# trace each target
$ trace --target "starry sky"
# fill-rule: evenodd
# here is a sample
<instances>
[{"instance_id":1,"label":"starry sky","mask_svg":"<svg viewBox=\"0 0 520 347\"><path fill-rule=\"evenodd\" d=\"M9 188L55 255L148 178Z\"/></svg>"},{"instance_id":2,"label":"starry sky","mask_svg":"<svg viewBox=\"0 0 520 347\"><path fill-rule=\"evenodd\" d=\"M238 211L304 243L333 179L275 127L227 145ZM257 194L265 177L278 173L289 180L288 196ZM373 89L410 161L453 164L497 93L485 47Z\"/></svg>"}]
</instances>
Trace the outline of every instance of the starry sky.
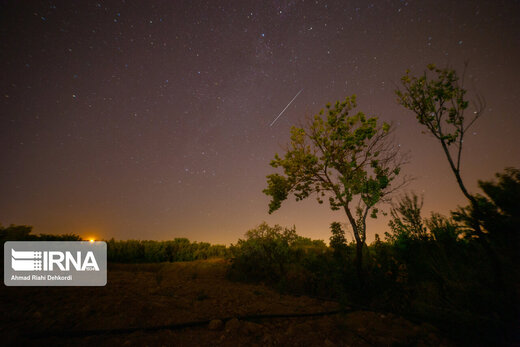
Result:
<instances>
[{"instance_id":1,"label":"starry sky","mask_svg":"<svg viewBox=\"0 0 520 347\"><path fill-rule=\"evenodd\" d=\"M326 104L356 93L359 109L396 125L396 140L411 159L403 172L416 178L407 188L425 196L424 214L434 211L447 213L465 202L440 147L431 136L422 134L413 114L397 104L394 91L406 69L419 74L429 62L463 71L464 61L469 61L466 84L471 98L477 92L486 99L486 111L464 143L462 175L470 191L477 192L476 179L490 179L507 166L520 166L518 101L520 97L520 1L353 1L247 1L149 1L2 1L0 7L0 57L1 61L0 98L0 223L34 225L34 233L76 233L85 237L127 239L170 239L176 237L225 244L237 241L246 231L264 221L289 226L295 225L299 234L328 241L331 221L347 222L345 216L311 199L296 203L292 198L272 215L267 215L269 198L261 192L266 186L266 175L274 171L268 163L289 139L289 128L316 113ZM384 218L368 223L368 240L388 229ZM269 126L297 93L304 89L273 126Z\"/></svg>"}]
</instances>

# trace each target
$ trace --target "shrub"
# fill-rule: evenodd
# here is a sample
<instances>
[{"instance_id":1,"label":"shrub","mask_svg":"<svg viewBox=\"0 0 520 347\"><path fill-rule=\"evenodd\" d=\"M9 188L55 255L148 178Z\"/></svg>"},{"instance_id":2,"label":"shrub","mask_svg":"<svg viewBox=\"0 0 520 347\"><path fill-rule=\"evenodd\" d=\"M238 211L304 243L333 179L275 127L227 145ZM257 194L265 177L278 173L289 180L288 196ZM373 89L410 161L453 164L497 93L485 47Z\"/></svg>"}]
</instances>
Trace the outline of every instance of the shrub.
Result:
<instances>
[{"instance_id":1,"label":"shrub","mask_svg":"<svg viewBox=\"0 0 520 347\"><path fill-rule=\"evenodd\" d=\"M290 247L298 238L294 227L291 229L282 227L278 225L271 227L265 222L254 229L249 230L246 234L246 240L239 239L236 245L232 245L230 249L232 258L231 273L241 279L250 280L260 280L277 281L285 275L286 271L286 265L292 261L295 253Z\"/></svg>"},{"instance_id":2,"label":"shrub","mask_svg":"<svg viewBox=\"0 0 520 347\"><path fill-rule=\"evenodd\" d=\"M110 262L131 263L150 263L165 262L188 261L227 256L228 248L223 245L213 245L203 242L192 242L185 238L175 238L174 240L162 241L135 240L117 241L112 239L107 242L107 257Z\"/></svg>"}]
</instances>

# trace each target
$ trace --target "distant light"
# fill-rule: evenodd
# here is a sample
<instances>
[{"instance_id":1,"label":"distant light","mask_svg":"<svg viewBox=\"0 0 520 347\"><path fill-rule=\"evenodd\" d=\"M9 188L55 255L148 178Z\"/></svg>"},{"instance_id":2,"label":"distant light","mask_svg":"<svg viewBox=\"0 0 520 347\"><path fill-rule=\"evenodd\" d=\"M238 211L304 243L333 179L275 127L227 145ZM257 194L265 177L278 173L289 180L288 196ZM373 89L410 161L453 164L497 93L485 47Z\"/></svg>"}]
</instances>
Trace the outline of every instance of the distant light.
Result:
<instances>
[{"instance_id":1,"label":"distant light","mask_svg":"<svg viewBox=\"0 0 520 347\"><path fill-rule=\"evenodd\" d=\"M93 239L90 239L89 242L92 243L96 240Z\"/></svg>"}]
</instances>

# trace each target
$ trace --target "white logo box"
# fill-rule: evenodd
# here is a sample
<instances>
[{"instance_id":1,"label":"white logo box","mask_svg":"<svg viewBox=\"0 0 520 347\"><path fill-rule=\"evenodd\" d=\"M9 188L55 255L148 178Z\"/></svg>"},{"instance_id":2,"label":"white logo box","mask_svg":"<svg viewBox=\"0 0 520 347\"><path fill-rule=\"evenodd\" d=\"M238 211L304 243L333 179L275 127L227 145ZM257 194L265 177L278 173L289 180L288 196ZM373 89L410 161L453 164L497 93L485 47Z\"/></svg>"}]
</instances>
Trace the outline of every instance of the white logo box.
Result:
<instances>
[{"instance_id":1,"label":"white logo box","mask_svg":"<svg viewBox=\"0 0 520 347\"><path fill-rule=\"evenodd\" d=\"M9 286L105 286L107 281L107 243L103 241L6 241L4 245L4 285Z\"/></svg>"}]
</instances>

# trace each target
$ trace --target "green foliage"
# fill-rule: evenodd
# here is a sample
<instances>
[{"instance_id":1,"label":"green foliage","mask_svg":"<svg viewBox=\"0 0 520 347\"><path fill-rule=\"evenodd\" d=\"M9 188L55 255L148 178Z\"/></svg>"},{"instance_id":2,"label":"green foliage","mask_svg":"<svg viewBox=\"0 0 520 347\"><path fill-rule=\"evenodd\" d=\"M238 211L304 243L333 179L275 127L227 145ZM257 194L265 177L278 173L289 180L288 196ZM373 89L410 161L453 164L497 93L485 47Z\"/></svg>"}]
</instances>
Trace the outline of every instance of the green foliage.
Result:
<instances>
[{"instance_id":1,"label":"green foliage","mask_svg":"<svg viewBox=\"0 0 520 347\"><path fill-rule=\"evenodd\" d=\"M413 77L408 70L401 80L403 89L396 91L399 103L414 113L419 123L425 127L440 143L461 190L470 203L468 207L461 208L452 214L455 221L435 214L425 223L430 230L427 238L420 242L430 242L439 248L433 252L433 248L426 248L422 254L431 256L431 263L425 268L432 271L441 279L442 290L450 290L461 297L445 299L458 304L474 316L477 312L482 315L487 310L497 312L497 316L510 322L512 317L518 317L517 301L519 251L520 247L518 232L519 222L518 217L519 213L520 187L518 170L510 169L504 174L498 174L499 182L478 182L487 196L470 194L464 185L461 174L461 156L465 135L469 129L482 114L485 107L483 99L477 96L472 117L466 117L465 112L469 107L464 86L464 73L460 79L456 72L450 68L440 69L428 64L427 70L422 76ZM396 243L404 250L413 248L419 240L409 238ZM465 259L457 258L453 252L466 255ZM418 267L421 262L416 260L410 263ZM502 325L496 320L485 324ZM480 269L478 275L473 272L474 268ZM467 259L474 263L468 267Z\"/></svg>"},{"instance_id":2,"label":"green foliage","mask_svg":"<svg viewBox=\"0 0 520 347\"><path fill-rule=\"evenodd\" d=\"M467 91L459 84L460 80L455 70L449 68L439 69L435 65L431 64L427 66L427 71L419 77L411 76L409 69L401 79L404 90L397 90L398 103L414 112L419 123L425 126L436 138L449 145L462 139L464 133L467 129L464 127L465 121L464 111L468 108L469 104L465 97ZM471 123L480 116L481 112L475 112L475 116Z\"/></svg>"},{"instance_id":3,"label":"green foliage","mask_svg":"<svg viewBox=\"0 0 520 347\"><path fill-rule=\"evenodd\" d=\"M286 265L293 260L294 253L291 247L298 238L294 227L291 229L282 227L278 225L271 227L264 222L257 227L246 232L246 240L239 239L236 245L232 245L230 249L233 261L232 268L232 272L240 273L245 279L268 280L274 280L284 276L285 274Z\"/></svg>"},{"instance_id":4,"label":"green foliage","mask_svg":"<svg viewBox=\"0 0 520 347\"><path fill-rule=\"evenodd\" d=\"M520 263L520 234L519 230L520 222L520 170L516 168L506 168L505 173L496 173L497 181L479 181L478 184L485 195L478 194L475 196L476 204L471 204L465 207L459 209L453 213L454 219L460 222L465 226L465 230L467 237L485 238L498 255L498 260L506 267ZM514 275L503 279L509 281L519 275L519 271L516 265ZM484 234L477 234L478 227L483 227Z\"/></svg>"},{"instance_id":5,"label":"green foliage","mask_svg":"<svg viewBox=\"0 0 520 347\"><path fill-rule=\"evenodd\" d=\"M340 257L344 256L347 249L348 248L344 230L341 228L341 224L337 222L333 222L330 227L332 235L330 238L330 247L334 249L334 252L336 256Z\"/></svg>"},{"instance_id":6,"label":"green foliage","mask_svg":"<svg viewBox=\"0 0 520 347\"><path fill-rule=\"evenodd\" d=\"M467 91L463 88L464 76L460 80L455 70L448 68L440 69L431 63L421 77L410 76L409 69L401 79L403 90L396 90L399 104L412 111L420 124L427 128L428 132L434 136L440 143L461 190L466 197L472 204L476 204L475 200L465 187L460 173L461 167L461 157L465 135L469 129L482 114L485 107L483 99L477 97L472 117L468 118L464 114L469 104L465 97ZM454 154L450 149L450 145L456 145Z\"/></svg>"},{"instance_id":7,"label":"green foliage","mask_svg":"<svg viewBox=\"0 0 520 347\"><path fill-rule=\"evenodd\" d=\"M407 247L406 245L412 240L428 240L437 241L442 243L451 242L457 242L463 235L462 227L453 220L437 213L432 213L430 218L423 219L422 215L423 199L418 197L414 192L410 194L406 194L398 200L391 210L391 219L388 224L391 232L385 232L385 238L399 248Z\"/></svg>"},{"instance_id":8,"label":"green foliage","mask_svg":"<svg viewBox=\"0 0 520 347\"><path fill-rule=\"evenodd\" d=\"M224 257L228 256L228 248L223 245L214 245L204 242L191 242L185 238L178 238L168 241L143 241L137 240L117 241L113 239L107 241L107 257L109 262L134 263L149 263L183 261L188 261L218 257ZM80 236L73 234L53 235L49 234L31 235L32 227L23 225L12 225L8 227L0 227L0 241L83 241Z\"/></svg>"},{"instance_id":9,"label":"green foliage","mask_svg":"<svg viewBox=\"0 0 520 347\"><path fill-rule=\"evenodd\" d=\"M389 311L438 325L452 337L470 343L480 342L494 343L504 327L511 323L510 316L504 315L510 299L497 296L490 283L490 275L493 270L484 259L482 247L473 239L460 238L461 226L451 219L434 213L430 218L422 219L420 211L423 202L416 197L407 195L398 206L398 215L408 232L401 232L403 236L384 242L377 237L375 242L365 249L367 273L362 291L356 276L355 244L346 244L340 223L331 223L331 245L345 248L345 252L338 258L336 249L328 248L322 243L297 236L294 229L277 226L271 227L265 223L246 233L246 240L240 240L232 249L232 263L229 274L232 279L267 282L282 291L333 298L349 303L370 306L377 310ZM414 216L406 219L402 216Z\"/></svg>"},{"instance_id":10,"label":"green foliage","mask_svg":"<svg viewBox=\"0 0 520 347\"><path fill-rule=\"evenodd\" d=\"M276 211L291 193L298 202L314 194L320 205L327 198L332 210L344 209L357 242L358 272L361 277L362 254L361 250L366 238L366 217L370 216L376 218L379 211L375 206L393 189L392 184L400 172L402 162L398 156L398 147L391 144L389 137L391 126L386 123L378 124L378 117L368 117L362 111L350 116L351 111L356 107L356 96L351 96L333 105L327 104L325 110L321 110L305 128L292 127L289 145L283 157L276 154L270 165L275 168L281 168L284 172L267 175L267 188L262 191L271 198L269 205L269 213Z\"/></svg>"},{"instance_id":11,"label":"green foliage","mask_svg":"<svg viewBox=\"0 0 520 347\"><path fill-rule=\"evenodd\" d=\"M281 285L287 283L290 273L294 273L290 268L297 264L301 264L303 259L314 259L327 252L327 248L325 244L322 240L313 240L296 235L295 228L284 228L278 225L272 227L264 222L257 227L248 231L245 240L239 238L238 242L230 247L232 263L229 273L230 277L247 281L252 280L265 281Z\"/></svg>"},{"instance_id":12,"label":"green foliage","mask_svg":"<svg viewBox=\"0 0 520 347\"><path fill-rule=\"evenodd\" d=\"M327 105L327 118L317 115L307 129L294 127L291 130L291 140L290 147L283 158L276 154L271 164L274 168L282 167L285 175L273 174L268 176L268 188L263 192L272 197L269 212L273 212L281 206L281 202L287 198L289 193L293 193L298 201L306 198L312 193L317 193L317 199L321 203L326 192L332 193L329 200L332 209L336 210L352 200L356 195L360 195L366 206L374 207L397 174L390 168L389 159L395 153L383 153L381 143L390 130L390 125L385 123L379 127L377 123L377 117L367 117L362 111L350 117L349 113L356 105L356 97L352 96L341 103L337 102L333 107Z\"/></svg>"},{"instance_id":13,"label":"green foliage","mask_svg":"<svg viewBox=\"0 0 520 347\"><path fill-rule=\"evenodd\" d=\"M426 229L422 220L421 211L423 204L423 199L418 197L415 193L410 194L406 194L398 200L396 205L394 205L390 212L392 218L388 224L391 230L391 234L387 232L385 235L388 240L395 241L405 238L419 238L426 237Z\"/></svg>"},{"instance_id":14,"label":"green foliage","mask_svg":"<svg viewBox=\"0 0 520 347\"><path fill-rule=\"evenodd\" d=\"M144 241L136 240L116 241L112 239L107 242L107 257L109 262L132 263L149 263L164 262L187 261L212 258L213 257L226 257L228 254L228 249L222 245L213 245L203 242L191 242L185 238L175 238L174 240L164 241Z\"/></svg>"},{"instance_id":15,"label":"green foliage","mask_svg":"<svg viewBox=\"0 0 520 347\"><path fill-rule=\"evenodd\" d=\"M518 233L514 226L520 225L520 201L518 198L520 195L520 170L515 168L507 168L504 173L497 173L498 182L490 181L479 181L478 184L485 195L477 194L475 197L478 203L478 210L472 205L462 208L454 213L454 217L466 225L470 233L474 230L475 224L482 225L492 238L504 238L508 240L518 239Z\"/></svg>"},{"instance_id":16,"label":"green foliage","mask_svg":"<svg viewBox=\"0 0 520 347\"><path fill-rule=\"evenodd\" d=\"M458 224L452 219L441 215L437 213L432 213L430 218L425 220L427 227L432 238L440 243L445 245L449 243L460 241L464 235L462 226Z\"/></svg>"}]
</instances>

